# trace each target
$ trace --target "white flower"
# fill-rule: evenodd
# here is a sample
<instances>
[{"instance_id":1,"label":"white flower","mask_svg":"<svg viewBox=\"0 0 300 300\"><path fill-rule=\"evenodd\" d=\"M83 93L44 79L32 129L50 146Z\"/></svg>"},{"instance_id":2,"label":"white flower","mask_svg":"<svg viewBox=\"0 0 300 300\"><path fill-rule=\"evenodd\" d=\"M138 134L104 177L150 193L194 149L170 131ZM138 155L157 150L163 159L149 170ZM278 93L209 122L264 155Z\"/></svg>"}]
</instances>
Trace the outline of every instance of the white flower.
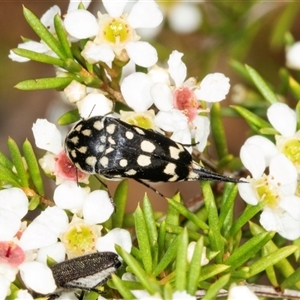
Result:
<instances>
[{"instance_id":1,"label":"white flower","mask_svg":"<svg viewBox=\"0 0 300 300\"><path fill-rule=\"evenodd\" d=\"M196 30L200 27L202 20L202 16L200 11L198 7L193 2L177 1L171 6L168 12L168 19L171 29L178 33L183 34L187 34L192 32Z\"/></svg>"},{"instance_id":2,"label":"white flower","mask_svg":"<svg viewBox=\"0 0 300 300\"><path fill-rule=\"evenodd\" d=\"M58 236L67 229L68 223L68 217L64 210L56 206L52 206L54 207L49 207L33 220L23 232L18 244L25 250L29 250L36 249L49 246L57 243Z\"/></svg>"},{"instance_id":3,"label":"white flower","mask_svg":"<svg viewBox=\"0 0 300 300\"><path fill-rule=\"evenodd\" d=\"M114 228L105 235L105 236L98 238L96 245L97 250L100 252L107 251L116 252L115 248L115 244L116 244L122 247L126 252L130 253L131 251L132 243L130 234L127 230L119 228Z\"/></svg>"},{"instance_id":4,"label":"white flower","mask_svg":"<svg viewBox=\"0 0 300 300\"><path fill-rule=\"evenodd\" d=\"M300 161L299 157L300 151L300 146L299 142L300 134L300 130L297 131L297 121L296 112L283 103L273 103L269 108L267 112L268 119L272 125L281 135L276 135L276 145L279 151L287 156L294 165L300 174Z\"/></svg>"},{"instance_id":5,"label":"white flower","mask_svg":"<svg viewBox=\"0 0 300 300\"><path fill-rule=\"evenodd\" d=\"M287 67L298 70L300 70L300 41L298 41L291 46L287 47L286 52L286 63Z\"/></svg>"},{"instance_id":6,"label":"white flower","mask_svg":"<svg viewBox=\"0 0 300 300\"><path fill-rule=\"evenodd\" d=\"M1 190L0 193L0 241L7 241L11 240L17 233L21 226L21 219L27 214L28 210L28 198L22 190L18 188L8 188L10 189Z\"/></svg>"},{"instance_id":7,"label":"white flower","mask_svg":"<svg viewBox=\"0 0 300 300\"><path fill-rule=\"evenodd\" d=\"M56 290L56 286L51 269L44 264L39 262L33 261L23 263L20 267L20 271L21 277L26 286L31 289L38 293L43 294L47 294L52 293Z\"/></svg>"},{"instance_id":8,"label":"white flower","mask_svg":"<svg viewBox=\"0 0 300 300\"><path fill-rule=\"evenodd\" d=\"M261 201L265 200L266 204L261 214L260 221L261 225L268 231L275 231L285 238L293 240L300 237L300 197L295 196L297 185L297 173L296 169L290 161L284 155L279 153L275 146L273 148L271 142L264 138L253 137L242 146L240 156L243 163L250 171L253 178L248 177L249 184L243 183L238 184L239 193L246 202L252 205L256 205ZM269 176L264 173L266 167L269 167Z\"/></svg>"},{"instance_id":9,"label":"white flower","mask_svg":"<svg viewBox=\"0 0 300 300\"><path fill-rule=\"evenodd\" d=\"M258 300L259 298L246 286L241 286L243 285L238 286L236 285L232 285L229 290L228 297L227 299L230 300L238 300L242 299L249 300Z\"/></svg>"},{"instance_id":10,"label":"white flower","mask_svg":"<svg viewBox=\"0 0 300 300\"><path fill-rule=\"evenodd\" d=\"M193 241L189 243L187 251L187 259L189 263L191 262L195 249L196 243L197 242ZM206 256L206 248L204 245L202 253L201 260L199 263L201 264L201 266L207 265L209 262L209 261Z\"/></svg>"},{"instance_id":11,"label":"white flower","mask_svg":"<svg viewBox=\"0 0 300 300\"><path fill-rule=\"evenodd\" d=\"M75 103L82 99L86 95L87 91L87 89L86 85L82 84L75 80L73 80L64 90L64 92L67 98L71 103Z\"/></svg>"},{"instance_id":12,"label":"white flower","mask_svg":"<svg viewBox=\"0 0 300 300\"><path fill-rule=\"evenodd\" d=\"M70 180L83 182L87 183L89 175L77 170L73 164L68 158L63 148L62 139L61 134L55 125L49 122L45 119L38 119L33 125L32 129L36 144L38 148L48 151L43 158L40 159L39 162L41 166L45 173L56 177L56 183L59 184L66 180Z\"/></svg>"},{"instance_id":13,"label":"white flower","mask_svg":"<svg viewBox=\"0 0 300 300\"><path fill-rule=\"evenodd\" d=\"M65 18L64 23L67 32L72 36L78 39L93 38L93 41L89 41L86 45L86 47L82 52L83 57L90 63L95 63L100 61L105 62L109 67L115 58L125 62L131 59L137 64L144 67L148 67L154 65L157 60L157 54L155 48L146 42L140 42L135 30L136 28L145 27L156 27L162 22L162 15L157 5L154 0L146 1L138 1L133 5L131 10L128 15L123 14L124 9L127 1L103 1L103 4L108 14L104 14L98 13L98 21L90 12L83 10L75 10L68 13Z\"/></svg>"}]
</instances>

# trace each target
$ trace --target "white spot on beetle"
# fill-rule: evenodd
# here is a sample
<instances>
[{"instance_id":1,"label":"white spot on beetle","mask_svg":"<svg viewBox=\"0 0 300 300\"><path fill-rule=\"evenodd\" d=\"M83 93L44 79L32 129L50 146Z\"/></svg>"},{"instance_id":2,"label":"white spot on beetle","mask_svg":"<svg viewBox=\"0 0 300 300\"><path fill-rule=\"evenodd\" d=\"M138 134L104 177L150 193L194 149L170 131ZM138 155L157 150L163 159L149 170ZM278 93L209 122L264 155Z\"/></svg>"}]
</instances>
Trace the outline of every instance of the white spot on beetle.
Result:
<instances>
[{"instance_id":1,"label":"white spot on beetle","mask_svg":"<svg viewBox=\"0 0 300 300\"><path fill-rule=\"evenodd\" d=\"M90 167L94 167L97 161L96 157L94 156L91 156L87 157L85 161L87 165L92 166Z\"/></svg>"},{"instance_id":2,"label":"white spot on beetle","mask_svg":"<svg viewBox=\"0 0 300 300\"><path fill-rule=\"evenodd\" d=\"M77 149L80 153L85 154L87 151L87 147L85 146L81 146L81 147Z\"/></svg>"},{"instance_id":3,"label":"white spot on beetle","mask_svg":"<svg viewBox=\"0 0 300 300\"><path fill-rule=\"evenodd\" d=\"M110 134L113 134L115 132L116 126L115 124L111 124L106 127L106 131Z\"/></svg>"},{"instance_id":4,"label":"white spot on beetle","mask_svg":"<svg viewBox=\"0 0 300 300\"><path fill-rule=\"evenodd\" d=\"M106 136L105 135L101 135L100 138L100 142L104 144L106 141Z\"/></svg>"},{"instance_id":5,"label":"white spot on beetle","mask_svg":"<svg viewBox=\"0 0 300 300\"><path fill-rule=\"evenodd\" d=\"M70 153L73 158L76 158L77 156L76 151L75 150L71 150Z\"/></svg>"},{"instance_id":6,"label":"white spot on beetle","mask_svg":"<svg viewBox=\"0 0 300 300\"><path fill-rule=\"evenodd\" d=\"M176 165L173 163L168 163L163 171L165 174L172 175L177 174L175 173Z\"/></svg>"},{"instance_id":7,"label":"white spot on beetle","mask_svg":"<svg viewBox=\"0 0 300 300\"><path fill-rule=\"evenodd\" d=\"M124 173L129 176L133 176L138 172L136 170L132 169L129 170Z\"/></svg>"},{"instance_id":8,"label":"white spot on beetle","mask_svg":"<svg viewBox=\"0 0 300 300\"><path fill-rule=\"evenodd\" d=\"M137 159L137 161L138 165L143 167L151 165L151 160L150 156L144 155L139 155Z\"/></svg>"},{"instance_id":9,"label":"white spot on beetle","mask_svg":"<svg viewBox=\"0 0 300 300\"><path fill-rule=\"evenodd\" d=\"M103 129L103 123L102 122L98 120L99 121L95 121L93 125L93 126L95 129L101 131L99 130Z\"/></svg>"},{"instance_id":10,"label":"white spot on beetle","mask_svg":"<svg viewBox=\"0 0 300 300\"><path fill-rule=\"evenodd\" d=\"M126 167L128 163L127 159L123 159L125 158L121 159L119 162L119 165L122 167Z\"/></svg>"},{"instance_id":11,"label":"white spot on beetle","mask_svg":"<svg viewBox=\"0 0 300 300\"><path fill-rule=\"evenodd\" d=\"M79 131L81 131L81 129L83 125L82 124L78 124L74 129L74 130Z\"/></svg>"},{"instance_id":12,"label":"white spot on beetle","mask_svg":"<svg viewBox=\"0 0 300 300\"><path fill-rule=\"evenodd\" d=\"M172 158L177 160L178 158L179 160L179 154L183 151L173 146L169 146L169 151L170 155Z\"/></svg>"},{"instance_id":13,"label":"white spot on beetle","mask_svg":"<svg viewBox=\"0 0 300 300\"><path fill-rule=\"evenodd\" d=\"M151 153L155 150L156 146L151 142L147 140L143 140L145 141L142 141L141 145L141 149L145 152Z\"/></svg>"},{"instance_id":14,"label":"white spot on beetle","mask_svg":"<svg viewBox=\"0 0 300 300\"><path fill-rule=\"evenodd\" d=\"M110 147L109 148L105 150L105 154L108 154L112 152L113 150L114 152L114 148Z\"/></svg>"},{"instance_id":15,"label":"white spot on beetle","mask_svg":"<svg viewBox=\"0 0 300 300\"><path fill-rule=\"evenodd\" d=\"M108 142L113 145L117 144L116 143L114 139L110 136L108 139Z\"/></svg>"},{"instance_id":16,"label":"white spot on beetle","mask_svg":"<svg viewBox=\"0 0 300 300\"><path fill-rule=\"evenodd\" d=\"M86 129L80 132L85 136L89 136L87 137L91 136L91 130L90 129Z\"/></svg>"},{"instance_id":17,"label":"white spot on beetle","mask_svg":"<svg viewBox=\"0 0 300 300\"><path fill-rule=\"evenodd\" d=\"M134 136L134 134L130 131L126 131L125 135L127 139L131 140Z\"/></svg>"},{"instance_id":18,"label":"white spot on beetle","mask_svg":"<svg viewBox=\"0 0 300 300\"><path fill-rule=\"evenodd\" d=\"M106 156L104 156L100 159L100 163L104 168L108 166L109 160Z\"/></svg>"},{"instance_id":19,"label":"white spot on beetle","mask_svg":"<svg viewBox=\"0 0 300 300\"><path fill-rule=\"evenodd\" d=\"M77 136L75 136L71 138L70 141L74 144L76 145L79 141L79 137Z\"/></svg>"},{"instance_id":20,"label":"white spot on beetle","mask_svg":"<svg viewBox=\"0 0 300 300\"><path fill-rule=\"evenodd\" d=\"M133 127L135 131L141 135L145 135L144 129L143 131L141 128L137 127Z\"/></svg>"}]
</instances>

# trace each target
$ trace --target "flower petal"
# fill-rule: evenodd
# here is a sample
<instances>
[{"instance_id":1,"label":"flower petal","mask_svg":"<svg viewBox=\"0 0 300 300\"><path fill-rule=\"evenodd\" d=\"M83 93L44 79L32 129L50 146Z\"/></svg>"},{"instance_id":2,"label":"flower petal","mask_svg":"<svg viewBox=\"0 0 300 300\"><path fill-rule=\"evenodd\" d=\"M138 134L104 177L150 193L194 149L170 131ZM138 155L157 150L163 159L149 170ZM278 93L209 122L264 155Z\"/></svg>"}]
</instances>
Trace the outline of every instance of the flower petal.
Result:
<instances>
[{"instance_id":1,"label":"flower petal","mask_svg":"<svg viewBox=\"0 0 300 300\"><path fill-rule=\"evenodd\" d=\"M111 69L112 63L115 57L115 53L114 52L110 46L106 44L98 45L91 41L88 41L83 50L81 54L89 64L94 64L100 61L106 63Z\"/></svg>"},{"instance_id":2,"label":"flower petal","mask_svg":"<svg viewBox=\"0 0 300 300\"><path fill-rule=\"evenodd\" d=\"M0 191L0 208L4 208L13 212L17 215L20 219L26 215L28 211L28 199L23 190L22 190L18 188L8 188L10 189L5 189Z\"/></svg>"},{"instance_id":3,"label":"flower petal","mask_svg":"<svg viewBox=\"0 0 300 300\"><path fill-rule=\"evenodd\" d=\"M173 101L173 95L170 88L167 84L157 82L152 86L150 91L155 105L159 110L164 111L168 111L174 108Z\"/></svg>"},{"instance_id":4,"label":"flower petal","mask_svg":"<svg viewBox=\"0 0 300 300\"><path fill-rule=\"evenodd\" d=\"M150 93L150 90L153 83L150 77L145 74L140 72L137 72L125 77L121 85L121 91L126 102L135 112L144 112L153 104L153 100Z\"/></svg>"},{"instance_id":5,"label":"flower petal","mask_svg":"<svg viewBox=\"0 0 300 300\"><path fill-rule=\"evenodd\" d=\"M126 44L125 48L129 57L134 61L134 63L140 66L147 68L152 66L155 65L158 59L157 52L156 50L152 45L147 42L142 41L138 41L136 42L130 42Z\"/></svg>"},{"instance_id":6,"label":"flower petal","mask_svg":"<svg viewBox=\"0 0 300 300\"><path fill-rule=\"evenodd\" d=\"M61 11L59 7L60 6L54 5L44 13L40 19L40 20L46 28L47 27L51 33L55 33L54 22L54 18L56 14L61 15Z\"/></svg>"},{"instance_id":7,"label":"flower petal","mask_svg":"<svg viewBox=\"0 0 300 300\"><path fill-rule=\"evenodd\" d=\"M181 58L183 55L184 54L175 50L170 54L168 62L169 69L169 73L171 77L174 81L175 82L175 86L178 87L182 86L187 74L187 69L186 65L182 62Z\"/></svg>"},{"instance_id":8,"label":"flower petal","mask_svg":"<svg viewBox=\"0 0 300 300\"><path fill-rule=\"evenodd\" d=\"M274 156L279 153L278 149L277 148L274 143L273 143L268 139L264 137L257 135L251 136L253 137L248 138L244 144L245 145L253 145L258 147L261 149L258 151L262 152L262 154L265 160L265 165L268 166L269 166L270 162L270 159Z\"/></svg>"},{"instance_id":9,"label":"flower petal","mask_svg":"<svg viewBox=\"0 0 300 300\"><path fill-rule=\"evenodd\" d=\"M280 202L279 205L279 207L283 209L287 212L296 220L300 222L300 198L296 196L292 195L291 196L283 197Z\"/></svg>"},{"instance_id":10,"label":"flower petal","mask_svg":"<svg viewBox=\"0 0 300 300\"><path fill-rule=\"evenodd\" d=\"M128 19L127 19L131 27L136 28L152 28L157 27L161 23L163 19L163 15L159 8L158 4L153 0L149 0L145 1L137 1L133 6L129 14Z\"/></svg>"},{"instance_id":11,"label":"flower petal","mask_svg":"<svg viewBox=\"0 0 300 300\"><path fill-rule=\"evenodd\" d=\"M242 183L238 183L238 187L239 193L242 199L247 203L251 205L257 205L258 203L258 198L255 192L255 189L250 185L252 184ZM241 180L246 181L247 181L247 179L241 178Z\"/></svg>"},{"instance_id":12,"label":"flower petal","mask_svg":"<svg viewBox=\"0 0 300 300\"><path fill-rule=\"evenodd\" d=\"M20 267L20 274L23 281L27 287L33 290L38 293L45 294L54 293L56 286L51 269L44 264L34 261L24 262Z\"/></svg>"},{"instance_id":13,"label":"flower petal","mask_svg":"<svg viewBox=\"0 0 300 300\"><path fill-rule=\"evenodd\" d=\"M102 94L97 92L94 92L90 93L81 100L76 103L77 104L80 115L83 119L86 119L93 116L103 116L108 114L112 112L113 110L113 105L112 101L107 98Z\"/></svg>"},{"instance_id":14,"label":"flower petal","mask_svg":"<svg viewBox=\"0 0 300 300\"><path fill-rule=\"evenodd\" d=\"M11 211L4 208L0 208L0 240L3 241L8 241L12 239L17 233L20 228L21 224L21 220L17 214Z\"/></svg>"},{"instance_id":15,"label":"flower petal","mask_svg":"<svg viewBox=\"0 0 300 300\"><path fill-rule=\"evenodd\" d=\"M281 184L278 187L283 194L286 195L292 195L295 193L297 185L297 178L298 176L297 171L295 167L291 161L283 154L278 154L271 159L269 169L269 173L274 180L275 182L279 182Z\"/></svg>"},{"instance_id":16,"label":"flower petal","mask_svg":"<svg viewBox=\"0 0 300 300\"><path fill-rule=\"evenodd\" d=\"M244 144L241 148L240 153L240 157L244 166L251 172L253 178L257 178L261 176L266 168L266 164L264 154L261 148L258 146L250 144Z\"/></svg>"},{"instance_id":17,"label":"flower petal","mask_svg":"<svg viewBox=\"0 0 300 300\"><path fill-rule=\"evenodd\" d=\"M178 33L183 34L187 34L192 32L198 29L202 21L201 10L196 7L195 3L182 2L178 2L171 6L168 15L168 19L171 29Z\"/></svg>"},{"instance_id":18,"label":"flower petal","mask_svg":"<svg viewBox=\"0 0 300 300\"><path fill-rule=\"evenodd\" d=\"M209 102L218 102L225 99L225 98L228 93L230 88L229 79L224 74L220 73L212 73L214 74L209 74L202 80L200 84L200 88L194 91L196 95L198 100L203 100Z\"/></svg>"},{"instance_id":19,"label":"flower petal","mask_svg":"<svg viewBox=\"0 0 300 300\"><path fill-rule=\"evenodd\" d=\"M287 67L298 70L300 70L300 55L299 57L300 49L300 42L298 41L291 46L287 48L286 53L286 63Z\"/></svg>"},{"instance_id":20,"label":"flower petal","mask_svg":"<svg viewBox=\"0 0 300 300\"><path fill-rule=\"evenodd\" d=\"M55 154L57 154L61 151L62 147L62 139L60 131L59 131L55 125L49 122L45 119L37 119L36 123L33 124L32 129L35 140L36 146L41 149L46 150Z\"/></svg>"},{"instance_id":21,"label":"flower petal","mask_svg":"<svg viewBox=\"0 0 300 300\"><path fill-rule=\"evenodd\" d=\"M86 85L82 84L75 80L73 80L64 90L64 92L66 96L71 103L75 103L82 99L86 94L87 93L87 89Z\"/></svg>"},{"instance_id":22,"label":"flower petal","mask_svg":"<svg viewBox=\"0 0 300 300\"><path fill-rule=\"evenodd\" d=\"M208 117L202 116L197 116L193 122L193 124L195 127L195 129L193 129L192 133L194 136L196 144L197 142L196 148L202 153L207 144L207 140L210 132L210 121Z\"/></svg>"},{"instance_id":23,"label":"flower petal","mask_svg":"<svg viewBox=\"0 0 300 300\"><path fill-rule=\"evenodd\" d=\"M84 202L83 211L83 215L84 219L87 224L97 224L102 223L109 219L109 218L114 211L114 207L109 197L107 192L102 190L96 190L92 192L88 195L88 196Z\"/></svg>"},{"instance_id":24,"label":"flower petal","mask_svg":"<svg viewBox=\"0 0 300 300\"><path fill-rule=\"evenodd\" d=\"M186 116L180 111L176 109L173 109L167 112L159 111L154 120L156 125L160 128L166 131L170 132L174 132L180 130L184 130L186 129L188 125L188 121Z\"/></svg>"},{"instance_id":25,"label":"flower petal","mask_svg":"<svg viewBox=\"0 0 300 300\"><path fill-rule=\"evenodd\" d=\"M76 210L81 210L84 202L85 197L87 196L88 192L89 189L83 188L77 185L77 183L73 181L66 181L61 184L62 185L57 186L54 192L53 198L56 205L63 209L67 209L73 212L74 213L78 211Z\"/></svg>"},{"instance_id":26,"label":"flower petal","mask_svg":"<svg viewBox=\"0 0 300 300\"><path fill-rule=\"evenodd\" d=\"M79 4L83 5L85 8L86 10L89 7L91 0L81 0L80 2L77 0L70 0L69 3L69 4L67 12L68 13L75 10L79 10L78 9Z\"/></svg>"},{"instance_id":27,"label":"flower petal","mask_svg":"<svg viewBox=\"0 0 300 300\"><path fill-rule=\"evenodd\" d=\"M30 250L48 246L57 242L57 236L52 229L43 224L41 224L37 222L32 222L25 230L22 235L19 241L19 246L24 250Z\"/></svg>"},{"instance_id":28,"label":"flower petal","mask_svg":"<svg viewBox=\"0 0 300 300\"><path fill-rule=\"evenodd\" d=\"M242 286L234 286L230 287L228 295L228 300L238 300L242 299L251 300L259 300L259 298L246 286Z\"/></svg>"},{"instance_id":29,"label":"flower petal","mask_svg":"<svg viewBox=\"0 0 300 300\"><path fill-rule=\"evenodd\" d=\"M91 37L96 36L99 30L99 26L95 17L95 16L86 10L83 10L79 9L81 10L76 10L69 12L66 16L64 20L64 25L67 32L72 36L78 39L82 39Z\"/></svg>"},{"instance_id":30,"label":"flower petal","mask_svg":"<svg viewBox=\"0 0 300 300\"><path fill-rule=\"evenodd\" d=\"M275 129L280 132L282 136L288 137L292 136L295 134L297 125L296 114L294 110L293 110L287 105L283 103L274 103L268 108L267 112L267 116L270 122Z\"/></svg>"},{"instance_id":31,"label":"flower petal","mask_svg":"<svg viewBox=\"0 0 300 300\"><path fill-rule=\"evenodd\" d=\"M131 251L132 243L130 234L127 230L118 228L114 228L104 236L103 236L99 238L98 239L96 243L96 247L99 252L106 251L111 251L116 253L115 247L114 245L116 244L122 247L126 252L130 253Z\"/></svg>"},{"instance_id":32,"label":"flower petal","mask_svg":"<svg viewBox=\"0 0 300 300\"><path fill-rule=\"evenodd\" d=\"M52 206L54 207L49 207L44 210L40 215L35 218L33 222L37 222L40 224L44 224L44 225L49 227L57 236L59 235L67 229L68 225L68 217L65 211L59 207L57 206Z\"/></svg>"},{"instance_id":33,"label":"flower petal","mask_svg":"<svg viewBox=\"0 0 300 300\"><path fill-rule=\"evenodd\" d=\"M58 242L46 247L44 247L39 249L37 253L36 261L38 261L42 263L47 264L47 260L49 256L51 258L53 259L58 263L64 261L65 259L65 255L66 253L64 244L62 242Z\"/></svg>"},{"instance_id":34,"label":"flower petal","mask_svg":"<svg viewBox=\"0 0 300 300\"><path fill-rule=\"evenodd\" d=\"M110 16L116 18L120 17L123 12L126 5L128 1L129 0L116 1L106 0L102 0L103 5Z\"/></svg>"}]
</instances>

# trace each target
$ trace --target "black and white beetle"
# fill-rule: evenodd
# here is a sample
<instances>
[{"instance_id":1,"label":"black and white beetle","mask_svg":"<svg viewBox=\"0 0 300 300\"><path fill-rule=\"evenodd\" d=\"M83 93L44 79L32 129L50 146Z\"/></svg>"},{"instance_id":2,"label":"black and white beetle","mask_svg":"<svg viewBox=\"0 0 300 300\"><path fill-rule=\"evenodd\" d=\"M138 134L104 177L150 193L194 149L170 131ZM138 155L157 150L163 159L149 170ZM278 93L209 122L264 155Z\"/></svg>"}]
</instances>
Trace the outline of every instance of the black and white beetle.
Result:
<instances>
[{"instance_id":1,"label":"black and white beetle","mask_svg":"<svg viewBox=\"0 0 300 300\"><path fill-rule=\"evenodd\" d=\"M116 271L122 264L118 258L118 254L111 252L97 252L95 253L89 254L81 256L58 263L50 267L57 287L56 291L50 295L50 299L55 299L61 292L69 290L94 291L98 293L97 287L102 285L109 279L110 275Z\"/></svg>"},{"instance_id":2,"label":"black and white beetle","mask_svg":"<svg viewBox=\"0 0 300 300\"><path fill-rule=\"evenodd\" d=\"M178 143L155 131L128 124L118 119L110 117L95 116L79 121L71 130L66 137L65 142L65 149L69 158L75 165L79 169L84 172L92 174L99 174L109 179L126 178L132 178L139 182L146 184L141 180L146 180L152 182L170 182L185 181L206 180L230 182L236 183L241 181L236 179L221 175L202 167L192 159L192 157L182 144Z\"/></svg>"}]
</instances>

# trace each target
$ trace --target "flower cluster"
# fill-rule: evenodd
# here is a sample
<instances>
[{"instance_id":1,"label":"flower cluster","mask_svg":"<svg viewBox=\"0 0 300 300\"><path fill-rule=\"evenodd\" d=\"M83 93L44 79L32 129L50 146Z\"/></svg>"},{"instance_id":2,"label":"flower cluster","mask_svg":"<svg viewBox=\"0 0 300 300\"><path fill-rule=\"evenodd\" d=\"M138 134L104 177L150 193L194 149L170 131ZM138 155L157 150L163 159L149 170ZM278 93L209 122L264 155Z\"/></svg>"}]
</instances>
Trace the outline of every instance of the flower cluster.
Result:
<instances>
[{"instance_id":1,"label":"flower cluster","mask_svg":"<svg viewBox=\"0 0 300 300\"><path fill-rule=\"evenodd\" d=\"M250 184L238 184L239 191L242 198L248 203L252 205L256 205L261 201L265 201L265 205L262 213L260 217L260 222L266 230L278 232L282 236L290 240L294 240L300 237L300 204L299 183L298 179L300 170L300 163L299 158L300 148L299 139L300 131L297 131L297 124L296 113L284 103L274 103L269 108L267 112L268 119L272 125L278 132L275 137L276 143L272 143L269 139L256 135L248 138L241 148L240 156L244 165L250 172L252 176L247 178ZM269 171L267 176L266 172L267 167Z\"/></svg>"}]
</instances>

